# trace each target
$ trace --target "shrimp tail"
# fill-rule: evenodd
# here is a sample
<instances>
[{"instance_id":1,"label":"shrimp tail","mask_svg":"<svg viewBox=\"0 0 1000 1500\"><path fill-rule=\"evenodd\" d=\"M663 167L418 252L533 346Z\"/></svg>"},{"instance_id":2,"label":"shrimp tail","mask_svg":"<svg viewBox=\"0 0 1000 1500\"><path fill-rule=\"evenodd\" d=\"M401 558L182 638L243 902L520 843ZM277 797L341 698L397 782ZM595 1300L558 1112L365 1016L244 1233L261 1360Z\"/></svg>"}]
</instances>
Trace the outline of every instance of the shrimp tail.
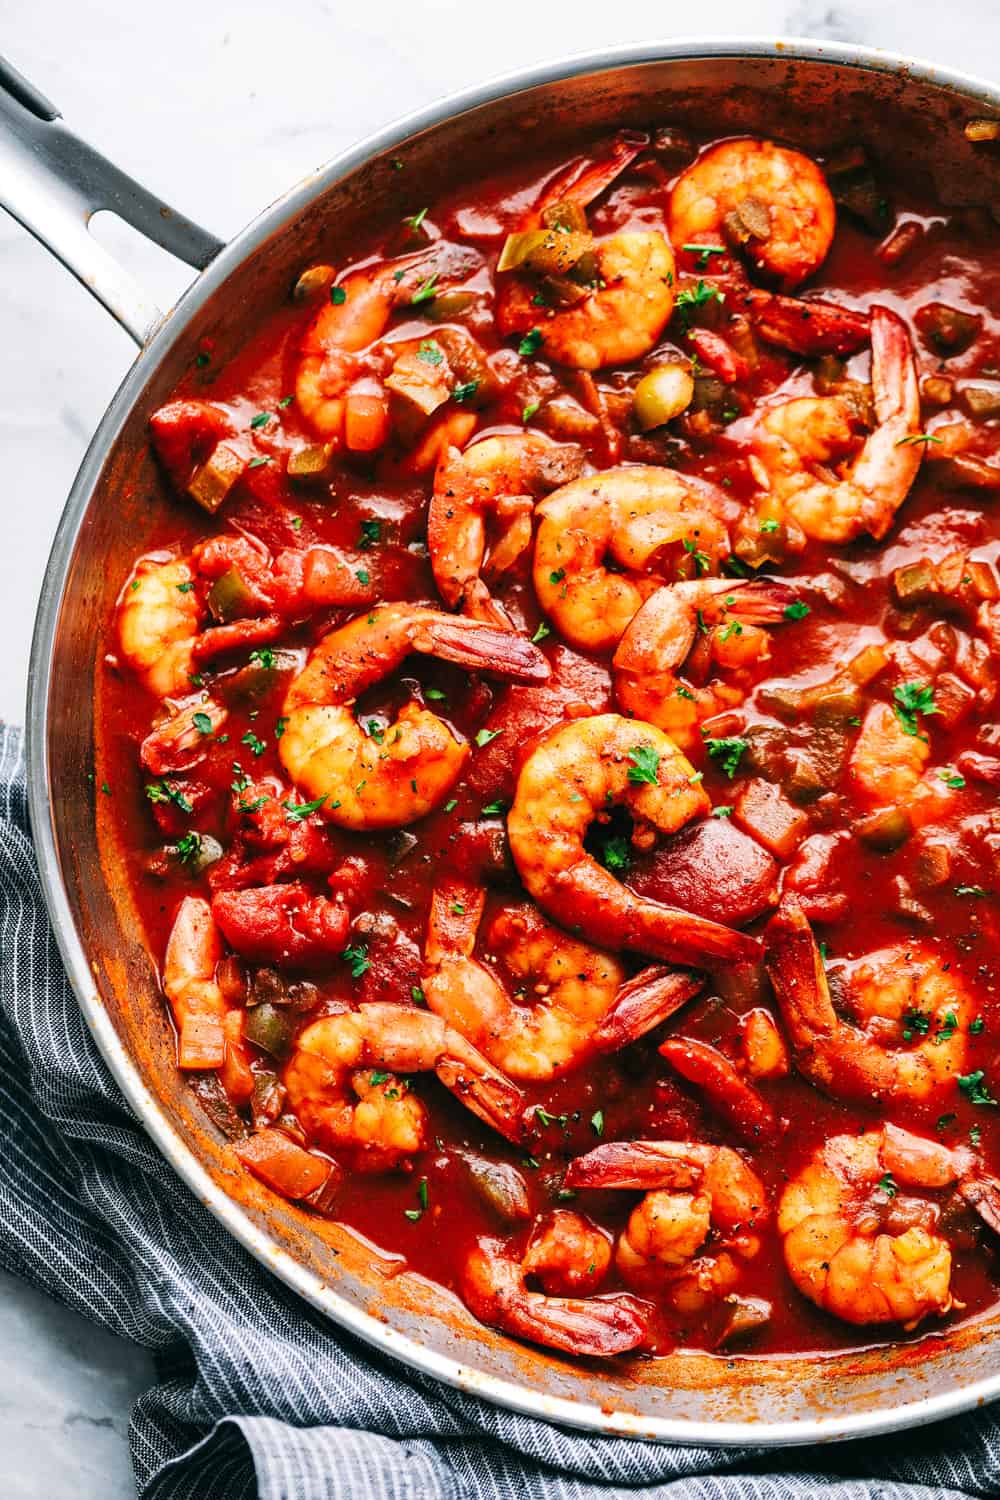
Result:
<instances>
[{"instance_id":1,"label":"shrimp tail","mask_svg":"<svg viewBox=\"0 0 1000 1500\"><path fill-rule=\"evenodd\" d=\"M478 1051L457 1034L451 1032L448 1052L439 1059L435 1068L438 1079L463 1105L504 1138L516 1144L525 1137L523 1118L525 1103L523 1094L513 1082L487 1062Z\"/></svg>"},{"instance_id":2,"label":"shrimp tail","mask_svg":"<svg viewBox=\"0 0 1000 1500\"><path fill-rule=\"evenodd\" d=\"M549 663L539 648L515 631L477 620L440 615L430 612L415 629L410 642L414 650L450 661L468 670L493 673L521 683L538 684L545 682L550 674Z\"/></svg>"},{"instance_id":3,"label":"shrimp tail","mask_svg":"<svg viewBox=\"0 0 1000 1500\"><path fill-rule=\"evenodd\" d=\"M622 986L611 1009L594 1035L595 1046L601 1051L614 1052L641 1037L669 1018L701 989L704 982L703 976L667 969L662 966L650 966Z\"/></svg>"},{"instance_id":4,"label":"shrimp tail","mask_svg":"<svg viewBox=\"0 0 1000 1500\"><path fill-rule=\"evenodd\" d=\"M521 1269L499 1242L481 1238L471 1250L463 1275L463 1293L469 1307L477 1318L516 1336L576 1355L606 1358L636 1349L645 1342L648 1332L648 1311L642 1302L626 1293L591 1299L551 1297L525 1290Z\"/></svg>"},{"instance_id":5,"label":"shrimp tail","mask_svg":"<svg viewBox=\"0 0 1000 1500\"><path fill-rule=\"evenodd\" d=\"M958 1184L958 1190L965 1202L974 1210L985 1225L995 1234L1000 1235L1000 1183L993 1177L967 1178Z\"/></svg>"},{"instance_id":6,"label":"shrimp tail","mask_svg":"<svg viewBox=\"0 0 1000 1500\"><path fill-rule=\"evenodd\" d=\"M785 620L788 607L798 601L798 591L791 585L780 580L756 578L731 585L725 591L727 613L744 623L763 626L777 624Z\"/></svg>"},{"instance_id":7,"label":"shrimp tail","mask_svg":"<svg viewBox=\"0 0 1000 1500\"><path fill-rule=\"evenodd\" d=\"M875 306L871 313L872 383L878 427L866 446L868 451L855 467L854 481L865 496L861 510L869 533L878 541L888 532L902 499L913 484L922 460L925 445L905 441L920 434L921 414L919 383L911 338L903 320L887 307ZM892 475L892 486L886 486L886 474Z\"/></svg>"},{"instance_id":8,"label":"shrimp tail","mask_svg":"<svg viewBox=\"0 0 1000 1500\"><path fill-rule=\"evenodd\" d=\"M659 1049L660 1053L681 1076L701 1089L714 1109L750 1144L773 1143L779 1135L779 1123L774 1112L758 1091L739 1074L731 1061L715 1048L695 1039L674 1037L664 1042Z\"/></svg>"},{"instance_id":9,"label":"shrimp tail","mask_svg":"<svg viewBox=\"0 0 1000 1500\"><path fill-rule=\"evenodd\" d=\"M641 1191L689 1189L701 1180L705 1164L698 1159L698 1148L667 1141L639 1141L608 1142L571 1161L565 1176L566 1189L617 1189Z\"/></svg>"},{"instance_id":10,"label":"shrimp tail","mask_svg":"<svg viewBox=\"0 0 1000 1500\"><path fill-rule=\"evenodd\" d=\"M832 1038L836 1030L837 1021L820 952L808 920L797 898L786 893L765 930L765 964L796 1053L812 1052L818 1040Z\"/></svg>"},{"instance_id":11,"label":"shrimp tail","mask_svg":"<svg viewBox=\"0 0 1000 1500\"><path fill-rule=\"evenodd\" d=\"M714 921L662 903L646 900L639 903L642 920L640 929L632 937L627 931L622 935L621 946L650 954L671 963L701 965L713 958L733 965L759 960L761 948L760 939Z\"/></svg>"},{"instance_id":12,"label":"shrimp tail","mask_svg":"<svg viewBox=\"0 0 1000 1500\"><path fill-rule=\"evenodd\" d=\"M546 190L543 200L544 207L566 198L584 208L603 193L649 144L648 136L623 132L617 136L608 156L596 162L575 162L564 172L559 174Z\"/></svg>"}]
</instances>

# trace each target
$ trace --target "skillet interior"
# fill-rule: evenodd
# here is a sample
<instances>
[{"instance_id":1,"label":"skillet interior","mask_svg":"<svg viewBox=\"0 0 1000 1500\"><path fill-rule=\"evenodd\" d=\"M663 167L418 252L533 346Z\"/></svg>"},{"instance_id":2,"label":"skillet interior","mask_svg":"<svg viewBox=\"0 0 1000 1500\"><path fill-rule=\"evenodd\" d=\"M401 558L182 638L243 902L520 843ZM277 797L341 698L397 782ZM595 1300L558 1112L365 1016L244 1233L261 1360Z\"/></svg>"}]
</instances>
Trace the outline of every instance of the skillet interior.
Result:
<instances>
[{"instance_id":1,"label":"skillet interior","mask_svg":"<svg viewBox=\"0 0 1000 1500\"><path fill-rule=\"evenodd\" d=\"M457 1300L412 1274L397 1275L348 1232L309 1217L265 1191L239 1170L175 1070L173 1039L120 867L112 801L92 794L94 706L87 691L120 582L171 500L146 447L146 421L188 367L198 338L210 337L221 362L285 299L296 270L313 260L348 257L354 234L399 216L401 186L391 159L402 156L425 198L532 152L605 127L673 122L717 136L730 132L772 135L819 152L846 141L865 141L893 175L932 177L942 202L1000 203L1000 152L968 144L961 126L989 102L961 99L952 88L878 61L878 70L758 47L765 55L660 59L586 71L493 100L390 144L337 181L324 172L263 217L252 255L237 244L208 275L221 282L209 298L196 292L176 313L134 369L77 482L80 525L74 536L72 503L50 566L36 641L31 704L33 803L39 851L63 950L99 1040L135 1103L148 1111L157 1140L189 1182L207 1198L230 1196L210 1204L249 1247L304 1294L386 1350L484 1395L570 1423L688 1441L778 1443L868 1432L938 1416L994 1393L971 1391L995 1366L991 1335L1000 1329L1000 1310L979 1323L901 1347L814 1359L749 1360L682 1354L651 1362L585 1367L515 1343L476 1324ZM152 1096L142 1099L136 1070Z\"/></svg>"}]
</instances>

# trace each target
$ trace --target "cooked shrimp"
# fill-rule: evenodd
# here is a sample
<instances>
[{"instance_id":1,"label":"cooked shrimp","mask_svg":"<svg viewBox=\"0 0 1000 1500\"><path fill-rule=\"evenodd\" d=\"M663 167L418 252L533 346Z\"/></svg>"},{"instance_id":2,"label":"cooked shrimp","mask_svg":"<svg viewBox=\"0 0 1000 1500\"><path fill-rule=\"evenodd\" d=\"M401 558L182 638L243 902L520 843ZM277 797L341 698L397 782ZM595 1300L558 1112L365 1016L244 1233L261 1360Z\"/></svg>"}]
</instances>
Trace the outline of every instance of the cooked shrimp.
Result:
<instances>
[{"instance_id":1,"label":"cooked shrimp","mask_svg":"<svg viewBox=\"0 0 1000 1500\"><path fill-rule=\"evenodd\" d=\"M476 618L505 626L511 624L503 608L491 597L487 581L508 571L531 544L534 497L578 474L584 455L575 445L557 445L536 433L503 434L481 440L462 451L446 446L438 465L428 516L427 537L435 581L445 603ZM487 563L487 520L494 522L494 540Z\"/></svg>"},{"instance_id":2,"label":"cooked shrimp","mask_svg":"<svg viewBox=\"0 0 1000 1500\"><path fill-rule=\"evenodd\" d=\"M511 850L525 887L545 913L568 928L584 931L604 948L637 950L673 962L701 964L715 958L736 962L754 958L760 950L757 940L704 918L636 895L606 870L586 850L583 842L592 823L606 821L615 806L624 806L634 819L632 843L647 847L658 833L671 834L710 808L709 799L689 762L666 735L651 725L607 713L575 721L552 730L524 761L507 824Z\"/></svg>"},{"instance_id":3,"label":"cooked shrimp","mask_svg":"<svg viewBox=\"0 0 1000 1500\"><path fill-rule=\"evenodd\" d=\"M156 776L189 769L202 761L228 717L228 711L202 691L178 702L169 717L155 727L144 739L140 751L140 758L143 765Z\"/></svg>"},{"instance_id":4,"label":"cooked shrimp","mask_svg":"<svg viewBox=\"0 0 1000 1500\"><path fill-rule=\"evenodd\" d=\"M521 256L520 263L498 273L496 324L504 334L539 332L542 352L556 362L585 371L638 359L653 347L669 319L674 303L675 260L669 242L660 231L648 228L624 229L595 240L586 225L585 208L602 194L646 144L622 139L606 160L582 167L577 163L551 183L540 202L523 220L516 235L510 237L501 260L502 266L509 250Z\"/></svg>"},{"instance_id":5,"label":"cooked shrimp","mask_svg":"<svg viewBox=\"0 0 1000 1500\"><path fill-rule=\"evenodd\" d=\"M939 818L955 801L955 791L930 770L931 746L926 727L916 733L908 732L896 711L884 702L876 702L868 708L851 754L848 769L849 784L857 800L867 808L897 808L905 815L905 826L909 832Z\"/></svg>"},{"instance_id":6,"label":"cooked shrimp","mask_svg":"<svg viewBox=\"0 0 1000 1500\"><path fill-rule=\"evenodd\" d=\"M795 897L787 894L769 924L766 936L766 963L799 1070L832 1097L897 1104L924 1100L946 1085L952 1085L965 1066L968 1024L974 1017L974 1004L956 975L943 967L933 950L917 942L884 949L850 966L844 1001L857 1022L840 1017L832 999L826 968L807 919Z\"/></svg>"},{"instance_id":7,"label":"cooked shrimp","mask_svg":"<svg viewBox=\"0 0 1000 1500\"><path fill-rule=\"evenodd\" d=\"M290 1106L311 1138L331 1152L346 1150L357 1153L358 1163L366 1170L383 1171L426 1147L428 1135L428 1110L400 1075L434 1070L440 1081L483 1121L514 1140L520 1136L521 1095L514 1085L493 1067L467 1041L435 1015L408 1005L374 1003L311 1022L299 1037L283 1076Z\"/></svg>"},{"instance_id":8,"label":"cooked shrimp","mask_svg":"<svg viewBox=\"0 0 1000 1500\"><path fill-rule=\"evenodd\" d=\"M358 373L355 356L382 337L387 328L398 297L398 284L392 273L410 262L389 262L347 274L337 288L338 300L326 299L304 335L295 384L296 403L303 416L321 437L334 441L343 441L347 398ZM387 404L383 389L380 398L386 405L386 435L388 431Z\"/></svg>"},{"instance_id":9,"label":"cooked shrimp","mask_svg":"<svg viewBox=\"0 0 1000 1500\"><path fill-rule=\"evenodd\" d=\"M821 169L810 158L766 140L742 139L723 142L703 152L680 176L672 188L669 210L669 232L674 245L736 244L755 269L778 280L785 289L793 289L821 266L829 251L836 225L835 204Z\"/></svg>"},{"instance_id":10,"label":"cooked shrimp","mask_svg":"<svg viewBox=\"0 0 1000 1500\"><path fill-rule=\"evenodd\" d=\"M501 1241L484 1237L475 1242L467 1257L461 1277L461 1292L472 1313L482 1322L518 1337L575 1355L605 1358L641 1347L647 1337L649 1309L627 1293L588 1299L546 1296L526 1289L524 1268Z\"/></svg>"},{"instance_id":11,"label":"cooked shrimp","mask_svg":"<svg viewBox=\"0 0 1000 1500\"><path fill-rule=\"evenodd\" d=\"M224 1087L237 1104L248 1103L254 1084L242 1040L242 1010L229 1008L215 972L223 953L223 944L208 901L200 897L187 896L180 903L168 940L163 969L163 988L172 1008L178 1035L177 1066L189 1070L218 1070Z\"/></svg>"},{"instance_id":12,"label":"cooked shrimp","mask_svg":"<svg viewBox=\"0 0 1000 1500\"><path fill-rule=\"evenodd\" d=\"M778 1207L778 1230L784 1238L785 1264L798 1289L820 1307L851 1324L901 1322L908 1330L930 1315L943 1315L957 1304L950 1289L952 1252L939 1227L940 1209L937 1203L899 1190L910 1188L934 1192L957 1182L962 1195L990 1226L994 1228L1000 1184L982 1176L972 1151L951 1149L890 1124L878 1130L829 1138L785 1189Z\"/></svg>"},{"instance_id":13,"label":"cooked shrimp","mask_svg":"<svg viewBox=\"0 0 1000 1500\"><path fill-rule=\"evenodd\" d=\"M201 626L201 606L194 591L193 574L186 559L172 558L166 561L150 558L140 560L120 597L118 617L119 641L123 657L155 696L162 698L189 688L193 667L193 646Z\"/></svg>"},{"instance_id":14,"label":"cooked shrimp","mask_svg":"<svg viewBox=\"0 0 1000 1500\"><path fill-rule=\"evenodd\" d=\"M118 634L122 657L158 699L188 693L199 662L241 647L267 643L276 639L286 626L274 613L204 629L205 609L196 586L197 566L194 558L172 557L160 552L139 559L118 600Z\"/></svg>"},{"instance_id":15,"label":"cooked shrimp","mask_svg":"<svg viewBox=\"0 0 1000 1500\"><path fill-rule=\"evenodd\" d=\"M662 587L650 596L632 619L622 637L614 657L615 687L618 702L627 712L664 730L683 749L699 742L698 729L703 720L744 701L747 668L767 660L770 650L767 626L781 623L795 595L788 585L774 582L701 579ZM701 666L706 669L711 662L736 675L736 680L715 680L698 687L678 674L702 632Z\"/></svg>"},{"instance_id":16,"label":"cooked shrimp","mask_svg":"<svg viewBox=\"0 0 1000 1500\"><path fill-rule=\"evenodd\" d=\"M400 603L379 606L325 636L291 684L282 711L287 720L279 747L282 764L308 800L320 800L324 815L337 824L358 829L399 827L424 815L446 796L462 770L470 748L441 718L410 701L378 737L365 734L351 709L357 696L399 668L411 652L435 655L469 669L496 673L520 682L542 682L550 670L539 649L515 633L477 621L458 619L421 606Z\"/></svg>"},{"instance_id":17,"label":"cooked shrimp","mask_svg":"<svg viewBox=\"0 0 1000 1500\"><path fill-rule=\"evenodd\" d=\"M451 882L436 888L432 896L422 986L428 1005L476 1045L498 1067L514 1079L549 1080L578 1065L594 1051L620 1047L662 1022L698 991L701 982L690 975L652 967L630 981L623 966L610 955L551 926L527 903L505 908L492 920L486 940L486 957L504 967L518 985L514 996L492 967L472 956L485 902L481 888Z\"/></svg>"},{"instance_id":18,"label":"cooked shrimp","mask_svg":"<svg viewBox=\"0 0 1000 1500\"><path fill-rule=\"evenodd\" d=\"M880 540L890 528L917 475L922 457L920 398L912 341L903 320L888 308L877 306L871 311L872 383L877 425L840 475L830 464L849 455L856 447L857 418L848 403L839 396L796 398L773 407L764 416L758 451L752 465L772 511L776 504L784 517L792 550L801 550L805 538L840 544L866 533Z\"/></svg>"},{"instance_id":19,"label":"cooked shrimp","mask_svg":"<svg viewBox=\"0 0 1000 1500\"><path fill-rule=\"evenodd\" d=\"M751 1259L761 1248L756 1229L769 1218L764 1185L739 1154L728 1147L669 1141L610 1142L571 1162L565 1178L567 1188L630 1189L645 1192L618 1240L615 1263L623 1278L639 1291L669 1291L674 1304L682 1311L702 1310L706 1302L730 1293L739 1280L739 1261ZM709 1254L698 1255L712 1234Z\"/></svg>"},{"instance_id":20,"label":"cooked shrimp","mask_svg":"<svg viewBox=\"0 0 1000 1500\"><path fill-rule=\"evenodd\" d=\"M533 560L533 579L539 603L564 638L579 649L599 652L613 647L646 599L670 576L686 565L708 568L729 551L727 529L712 510L719 498L712 486L663 468L639 466L614 469L579 479L557 490L538 506L539 525ZM614 571L606 564L609 558L619 566Z\"/></svg>"},{"instance_id":21,"label":"cooked shrimp","mask_svg":"<svg viewBox=\"0 0 1000 1500\"><path fill-rule=\"evenodd\" d=\"M522 1265L523 1274L537 1278L547 1296L585 1294L596 1292L608 1273L612 1258L612 1241L610 1235L583 1215L569 1210L557 1209L534 1225Z\"/></svg>"}]
</instances>

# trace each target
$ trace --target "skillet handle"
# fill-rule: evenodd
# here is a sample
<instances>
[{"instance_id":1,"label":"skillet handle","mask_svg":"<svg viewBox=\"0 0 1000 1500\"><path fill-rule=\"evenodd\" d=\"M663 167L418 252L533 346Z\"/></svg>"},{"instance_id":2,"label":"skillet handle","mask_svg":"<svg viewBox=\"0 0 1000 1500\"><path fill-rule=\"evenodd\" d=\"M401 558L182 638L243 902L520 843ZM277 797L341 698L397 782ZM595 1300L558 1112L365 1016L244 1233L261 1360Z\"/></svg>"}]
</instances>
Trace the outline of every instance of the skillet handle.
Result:
<instances>
[{"instance_id":1,"label":"skillet handle","mask_svg":"<svg viewBox=\"0 0 1000 1500\"><path fill-rule=\"evenodd\" d=\"M202 269L222 250L224 243L168 206L65 127L58 109L12 66L0 56L0 205L47 247L109 311L141 347L145 345L164 316L133 278L89 233L89 221L98 210L109 209L155 243L193 268Z\"/></svg>"}]
</instances>

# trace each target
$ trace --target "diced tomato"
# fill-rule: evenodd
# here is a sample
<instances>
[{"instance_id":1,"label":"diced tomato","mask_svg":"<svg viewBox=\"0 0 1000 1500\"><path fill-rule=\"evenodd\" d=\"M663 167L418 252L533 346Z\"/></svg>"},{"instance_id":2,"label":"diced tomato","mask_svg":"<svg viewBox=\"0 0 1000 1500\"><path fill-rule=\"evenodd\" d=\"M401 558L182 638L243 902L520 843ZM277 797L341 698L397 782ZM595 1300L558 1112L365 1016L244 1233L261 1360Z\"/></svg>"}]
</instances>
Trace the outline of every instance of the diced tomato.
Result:
<instances>
[{"instance_id":1,"label":"diced tomato","mask_svg":"<svg viewBox=\"0 0 1000 1500\"><path fill-rule=\"evenodd\" d=\"M154 448L165 468L172 483L178 491L184 491L196 467L205 460L219 441L233 435L234 427L228 412L216 404L194 399L182 399L165 405L155 412L150 420L150 429Z\"/></svg>"},{"instance_id":2,"label":"diced tomato","mask_svg":"<svg viewBox=\"0 0 1000 1500\"><path fill-rule=\"evenodd\" d=\"M290 1200L304 1199L326 1185L334 1168L334 1164L302 1148L279 1130L268 1128L257 1132L250 1139L235 1146L234 1151L244 1165L269 1187Z\"/></svg>"},{"instance_id":3,"label":"diced tomato","mask_svg":"<svg viewBox=\"0 0 1000 1500\"><path fill-rule=\"evenodd\" d=\"M350 918L346 904L313 894L302 882L216 892L212 902L213 915L230 946L242 956L256 962L310 966L341 953L346 944Z\"/></svg>"}]
</instances>

